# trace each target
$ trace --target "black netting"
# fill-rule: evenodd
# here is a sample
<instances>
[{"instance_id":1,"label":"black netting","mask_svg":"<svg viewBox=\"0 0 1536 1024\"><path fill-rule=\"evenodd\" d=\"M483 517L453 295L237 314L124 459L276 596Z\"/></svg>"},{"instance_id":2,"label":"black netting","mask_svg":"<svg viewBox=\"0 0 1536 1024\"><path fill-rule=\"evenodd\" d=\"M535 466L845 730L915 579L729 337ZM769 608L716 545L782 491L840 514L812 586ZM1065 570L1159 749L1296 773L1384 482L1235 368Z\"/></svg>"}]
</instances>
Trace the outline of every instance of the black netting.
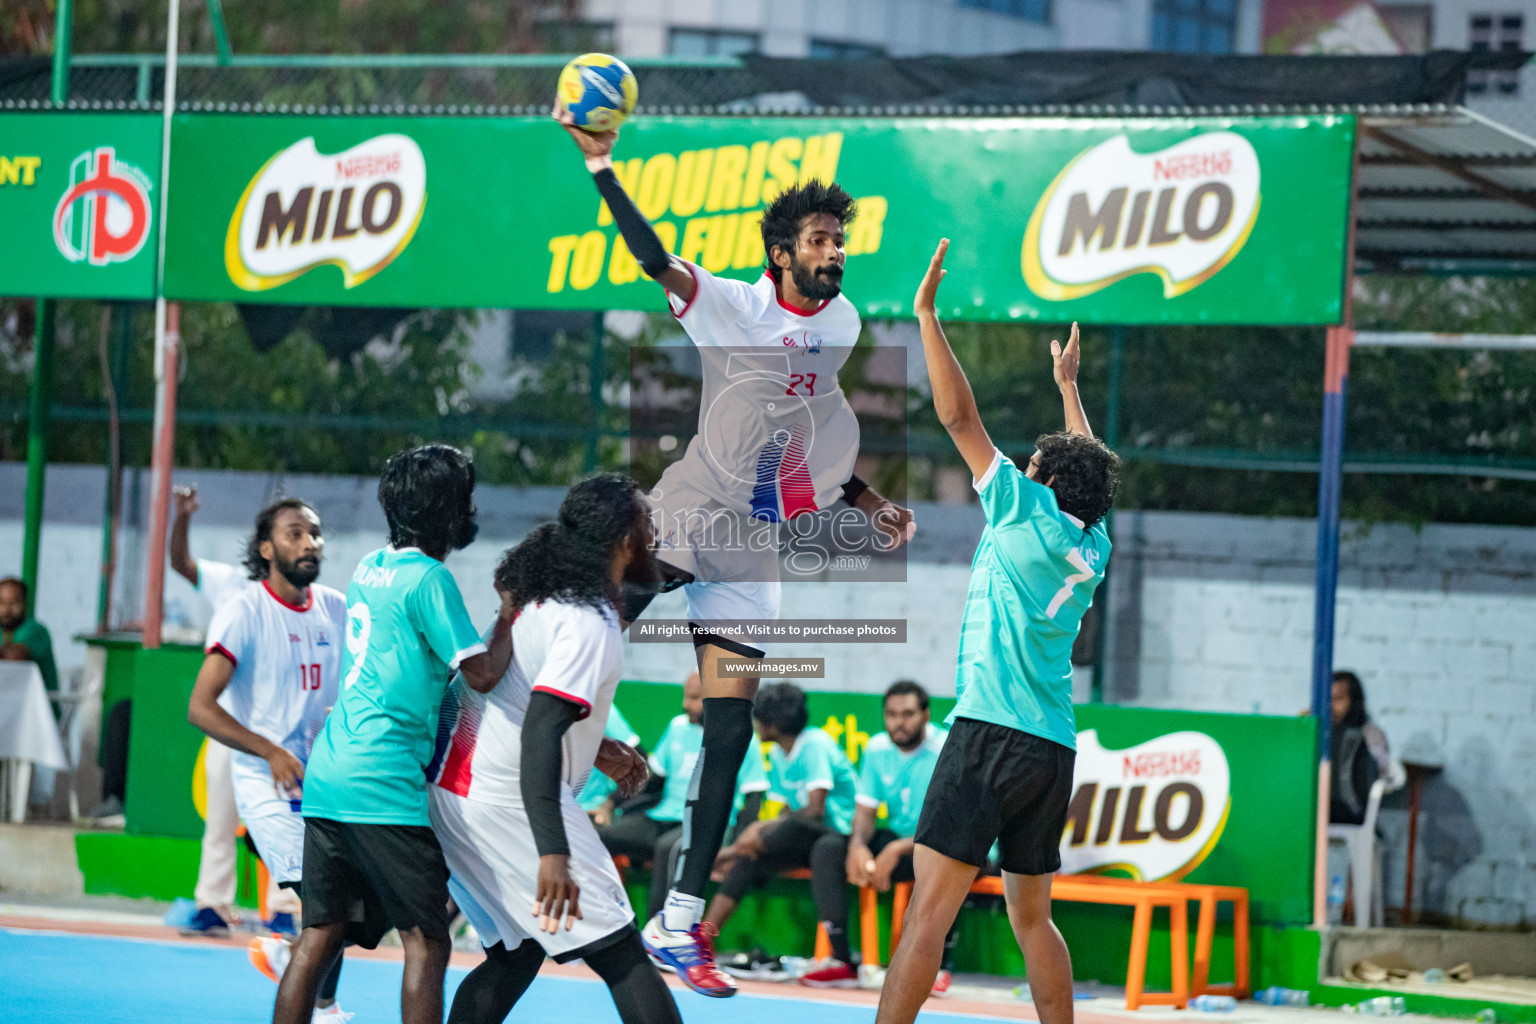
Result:
<instances>
[{"instance_id":1,"label":"black netting","mask_svg":"<svg viewBox=\"0 0 1536 1024\"><path fill-rule=\"evenodd\" d=\"M829 108L885 113L1063 107L1108 114L1129 106L1167 109L1254 106L1286 107L1456 103L1462 100L1469 70L1511 70L1523 65L1530 54L1439 51L1419 56L1381 57L1195 56L1158 53L1083 51L1033 51L999 56L810 61L749 56L739 65L637 67L643 112L806 111ZM537 112L551 102L559 69L555 64L452 66L207 66L203 57L179 70L178 101L192 108L370 110L496 114ZM158 102L163 90L163 70L125 55L119 65L74 67L69 99L85 106ZM50 64L46 58L0 60L0 105L43 104L49 100Z\"/></svg>"}]
</instances>

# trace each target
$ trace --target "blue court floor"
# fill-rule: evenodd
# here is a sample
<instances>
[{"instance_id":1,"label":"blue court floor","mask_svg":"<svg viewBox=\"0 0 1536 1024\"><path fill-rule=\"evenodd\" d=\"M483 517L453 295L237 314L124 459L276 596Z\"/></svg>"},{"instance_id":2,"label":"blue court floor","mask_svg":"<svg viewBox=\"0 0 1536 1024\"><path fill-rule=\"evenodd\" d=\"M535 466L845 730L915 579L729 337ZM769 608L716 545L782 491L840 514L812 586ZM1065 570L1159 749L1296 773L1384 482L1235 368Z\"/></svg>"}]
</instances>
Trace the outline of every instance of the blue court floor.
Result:
<instances>
[{"instance_id":1,"label":"blue court floor","mask_svg":"<svg viewBox=\"0 0 1536 1024\"><path fill-rule=\"evenodd\" d=\"M267 1024L276 988L249 965L245 952L239 948L113 937L0 929L0 1023L14 1024ZM743 994L728 1000L711 1000L684 991L676 994L686 1024L864 1024L873 1020L873 1006ZM560 1024L617 1024L618 1018L604 985L594 980L540 976L508 1018L509 1023L554 1021ZM343 1008L356 1014L353 1024L399 1024L399 962L348 957L337 996ZM987 1018L925 1012L920 1019L938 1024L961 1024ZM448 1003L465 972L451 967L448 978Z\"/></svg>"}]
</instances>

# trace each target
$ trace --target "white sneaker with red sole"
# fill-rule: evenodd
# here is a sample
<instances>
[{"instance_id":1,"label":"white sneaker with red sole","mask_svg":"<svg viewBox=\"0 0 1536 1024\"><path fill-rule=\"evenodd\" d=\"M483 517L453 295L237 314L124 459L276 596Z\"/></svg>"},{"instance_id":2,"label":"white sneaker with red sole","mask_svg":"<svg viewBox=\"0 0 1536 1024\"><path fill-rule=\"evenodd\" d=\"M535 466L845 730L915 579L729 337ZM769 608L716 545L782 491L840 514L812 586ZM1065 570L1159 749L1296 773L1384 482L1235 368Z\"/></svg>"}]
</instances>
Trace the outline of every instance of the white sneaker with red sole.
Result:
<instances>
[{"instance_id":1,"label":"white sneaker with red sole","mask_svg":"<svg viewBox=\"0 0 1536 1024\"><path fill-rule=\"evenodd\" d=\"M937 975L931 990L931 997L947 998L952 982L951 972L942 968Z\"/></svg>"}]
</instances>

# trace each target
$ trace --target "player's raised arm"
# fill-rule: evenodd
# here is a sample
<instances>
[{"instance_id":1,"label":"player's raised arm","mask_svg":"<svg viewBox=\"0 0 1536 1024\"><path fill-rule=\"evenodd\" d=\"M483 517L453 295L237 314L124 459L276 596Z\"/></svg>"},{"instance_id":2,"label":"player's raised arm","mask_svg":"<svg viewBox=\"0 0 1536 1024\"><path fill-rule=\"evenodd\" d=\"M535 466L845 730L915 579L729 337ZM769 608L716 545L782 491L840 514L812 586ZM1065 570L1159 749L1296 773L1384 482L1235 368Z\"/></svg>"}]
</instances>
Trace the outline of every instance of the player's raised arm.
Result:
<instances>
[{"instance_id":1,"label":"player's raised arm","mask_svg":"<svg viewBox=\"0 0 1536 1024\"><path fill-rule=\"evenodd\" d=\"M939 243L914 300L914 311L919 323L935 410L941 423L952 438L975 479L981 479L991 466L996 449L981 421L971 387L950 346L937 317L935 303L937 289L946 272L943 268L943 260L949 245L948 238Z\"/></svg>"},{"instance_id":2,"label":"player's raised arm","mask_svg":"<svg viewBox=\"0 0 1536 1024\"><path fill-rule=\"evenodd\" d=\"M611 154L619 131L593 132L577 127L571 114L558 102L551 114L572 138L583 155L599 192L606 203L629 250L646 274L686 302L691 302L697 288L692 274L681 266L674 264L651 224L640 212L622 186L612 168Z\"/></svg>"},{"instance_id":3,"label":"player's raised arm","mask_svg":"<svg viewBox=\"0 0 1536 1024\"><path fill-rule=\"evenodd\" d=\"M1066 429L1070 432L1081 434L1090 437L1094 436L1086 417L1077 386L1077 379L1080 363L1080 348L1078 324L1073 322L1068 343L1064 350L1058 340L1052 340L1053 374L1063 399Z\"/></svg>"}]
</instances>

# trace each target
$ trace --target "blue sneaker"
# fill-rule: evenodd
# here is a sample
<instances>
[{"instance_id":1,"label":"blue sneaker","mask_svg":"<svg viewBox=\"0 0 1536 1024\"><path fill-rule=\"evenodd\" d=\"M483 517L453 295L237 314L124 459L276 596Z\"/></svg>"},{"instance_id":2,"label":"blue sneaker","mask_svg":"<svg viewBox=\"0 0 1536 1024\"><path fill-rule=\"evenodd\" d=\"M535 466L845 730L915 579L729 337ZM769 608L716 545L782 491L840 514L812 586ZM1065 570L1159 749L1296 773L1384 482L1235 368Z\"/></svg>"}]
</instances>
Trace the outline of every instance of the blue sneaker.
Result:
<instances>
[{"instance_id":1,"label":"blue sneaker","mask_svg":"<svg viewBox=\"0 0 1536 1024\"><path fill-rule=\"evenodd\" d=\"M203 907L190 920L177 929L182 936L200 936L214 938L227 938L230 933L228 922L212 907Z\"/></svg>"},{"instance_id":2,"label":"blue sneaker","mask_svg":"<svg viewBox=\"0 0 1536 1024\"><path fill-rule=\"evenodd\" d=\"M298 930L292 914L285 912L276 912L268 921L264 922L266 928L275 935L293 938L297 936Z\"/></svg>"}]
</instances>

